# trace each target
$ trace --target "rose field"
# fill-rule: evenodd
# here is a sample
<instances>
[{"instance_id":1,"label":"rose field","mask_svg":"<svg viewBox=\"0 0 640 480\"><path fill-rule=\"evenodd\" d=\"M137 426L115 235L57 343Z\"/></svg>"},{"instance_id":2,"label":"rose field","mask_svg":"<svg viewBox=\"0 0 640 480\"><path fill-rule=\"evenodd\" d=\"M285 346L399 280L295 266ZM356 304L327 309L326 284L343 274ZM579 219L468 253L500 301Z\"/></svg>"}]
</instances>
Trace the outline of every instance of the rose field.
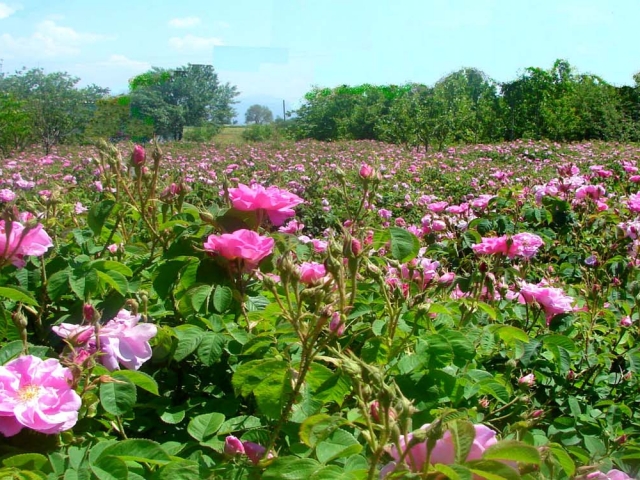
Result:
<instances>
[{"instance_id":1,"label":"rose field","mask_svg":"<svg viewBox=\"0 0 640 480\"><path fill-rule=\"evenodd\" d=\"M143 146L128 144L60 148L47 156L33 150L0 161L0 478L86 480L305 479L487 479L634 479L640 471L640 146L628 144L524 142L459 147L430 152L369 141L250 144L217 148L211 144L170 143Z\"/></svg>"}]
</instances>

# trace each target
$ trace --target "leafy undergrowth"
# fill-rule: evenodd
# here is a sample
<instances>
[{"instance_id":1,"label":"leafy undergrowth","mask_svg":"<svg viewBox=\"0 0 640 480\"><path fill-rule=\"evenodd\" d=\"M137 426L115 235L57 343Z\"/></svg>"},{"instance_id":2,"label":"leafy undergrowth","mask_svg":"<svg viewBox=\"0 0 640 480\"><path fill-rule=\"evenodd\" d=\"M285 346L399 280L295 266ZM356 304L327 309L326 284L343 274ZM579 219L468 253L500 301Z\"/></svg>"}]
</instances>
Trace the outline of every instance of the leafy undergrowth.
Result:
<instances>
[{"instance_id":1,"label":"leafy undergrowth","mask_svg":"<svg viewBox=\"0 0 640 480\"><path fill-rule=\"evenodd\" d=\"M472 146L429 154L374 142L308 143L215 147L171 144L145 149L105 144L42 157L28 153L3 161L0 279L0 387L1 479L354 479L393 478L507 479L636 478L640 467L638 389L640 302L638 146L614 144L555 144L532 142Z\"/></svg>"}]
</instances>

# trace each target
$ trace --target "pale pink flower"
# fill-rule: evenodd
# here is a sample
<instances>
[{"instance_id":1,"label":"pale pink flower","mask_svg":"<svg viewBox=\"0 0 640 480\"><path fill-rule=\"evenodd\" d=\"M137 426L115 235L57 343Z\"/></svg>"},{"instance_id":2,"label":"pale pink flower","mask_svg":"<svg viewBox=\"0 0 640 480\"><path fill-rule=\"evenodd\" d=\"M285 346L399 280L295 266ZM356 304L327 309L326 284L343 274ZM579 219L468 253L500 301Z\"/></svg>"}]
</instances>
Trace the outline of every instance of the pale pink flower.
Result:
<instances>
[{"instance_id":1,"label":"pale pink flower","mask_svg":"<svg viewBox=\"0 0 640 480\"><path fill-rule=\"evenodd\" d=\"M519 378L518 381L519 384L528 387L533 387L535 384L535 378L534 374L530 373Z\"/></svg>"},{"instance_id":2,"label":"pale pink flower","mask_svg":"<svg viewBox=\"0 0 640 480\"><path fill-rule=\"evenodd\" d=\"M112 371L119 369L119 363L130 370L138 370L142 364L151 358L152 351L149 342L157 333L157 327L150 323L139 323L140 315L133 315L127 310L123 309L118 312L117 316L99 328L100 352L98 359L105 367ZM52 327L53 331L62 338L66 339L74 346L84 345L89 352L95 353L97 349L97 343L95 337L95 328L91 326L62 323L58 326Z\"/></svg>"},{"instance_id":3,"label":"pale pink flower","mask_svg":"<svg viewBox=\"0 0 640 480\"><path fill-rule=\"evenodd\" d=\"M71 371L61 365L57 359L43 360L30 354L11 361L0 367L0 433L8 437L16 434L24 427L46 434L55 434L72 428L78 420L78 412L81 406L81 398L70 386L73 379Z\"/></svg>"},{"instance_id":4,"label":"pale pink flower","mask_svg":"<svg viewBox=\"0 0 640 480\"><path fill-rule=\"evenodd\" d=\"M16 197L16 195L12 190L8 189L1 189L0 192L0 201L5 202L9 202L13 201Z\"/></svg>"},{"instance_id":5,"label":"pale pink flower","mask_svg":"<svg viewBox=\"0 0 640 480\"><path fill-rule=\"evenodd\" d=\"M30 255L37 256L42 256L49 248L53 246L52 240L44 230L42 225L38 224L31 228L27 229L21 223L14 221L7 225L4 220L0 220L0 257L3 257L9 261L15 266L20 268L25 266L24 256ZM6 231L10 228L10 232Z\"/></svg>"},{"instance_id":6,"label":"pale pink flower","mask_svg":"<svg viewBox=\"0 0 640 480\"><path fill-rule=\"evenodd\" d=\"M496 432L493 430L481 424L474 425L475 431L475 437L470 452L465 460L468 461L480 459L485 450L491 446L497 443ZM431 464L439 463L449 465L455 463L455 446L451 433L448 429L441 438L437 440L435 445L431 451L429 459ZM427 459L427 446L425 441L413 446L404 458L409 467L412 472L421 472ZM397 463L400 460L402 452L414 437L411 433L406 436L399 439L400 451L394 446L390 447L388 451ZM430 428L431 424L426 424L421 427L422 431Z\"/></svg>"},{"instance_id":7,"label":"pale pink flower","mask_svg":"<svg viewBox=\"0 0 640 480\"><path fill-rule=\"evenodd\" d=\"M246 211L262 210L267 214L272 224L276 226L281 226L286 219L295 215L293 208L305 201L294 194L274 186L266 188L257 184L250 187L240 183L237 188L230 188L229 193L232 204L237 210Z\"/></svg>"},{"instance_id":8,"label":"pale pink flower","mask_svg":"<svg viewBox=\"0 0 640 480\"><path fill-rule=\"evenodd\" d=\"M640 193L638 193L630 195L627 204L628 208L633 212L637 212L636 213L640 212Z\"/></svg>"},{"instance_id":9,"label":"pale pink flower","mask_svg":"<svg viewBox=\"0 0 640 480\"><path fill-rule=\"evenodd\" d=\"M257 267L259 262L266 257L272 252L275 242L273 238L262 236L251 230L241 229L229 234L215 235L210 235L204 245L204 249L217 254L229 260L237 260L242 262L244 269L248 271Z\"/></svg>"},{"instance_id":10,"label":"pale pink flower","mask_svg":"<svg viewBox=\"0 0 640 480\"><path fill-rule=\"evenodd\" d=\"M620 326L625 328L630 327L633 323L633 321L629 315L622 317L619 323Z\"/></svg>"},{"instance_id":11,"label":"pale pink flower","mask_svg":"<svg viewBox=\"0 0 640 480\"><path fill-rule=\"evenodd\" d=\"M79 215L84 213L88 211L88 208L84 206L81 202L76 202L74 207L74 211L76 215Z\"/></svg>"},{"instance_id":12,"label":"pale pink flower","mask_svg":"<svg viewBox=\"0 0 640 480\"><path fill-rule=\"evenodd\" d=\"M573 311L573 298L566 295L562 289L539 284L537 285L523 282L520 288L520 294L525 303L536 303L540 305L545 313L547 324L548 325L553 317L558 314L567 313Z\"/></svg>"},{"instance_id":13,"label":"pale pink flower","mask_svg":"<svg viewBox=\"0 0 640 480\"><path fill-rule=\"evenodd\" d=\"M579 477L587 480L632 480L634 478L621 471L616 469L612 469L605 473L599 471L593 472L589 474L584 477Z\"/></svg>"}]
</instances>

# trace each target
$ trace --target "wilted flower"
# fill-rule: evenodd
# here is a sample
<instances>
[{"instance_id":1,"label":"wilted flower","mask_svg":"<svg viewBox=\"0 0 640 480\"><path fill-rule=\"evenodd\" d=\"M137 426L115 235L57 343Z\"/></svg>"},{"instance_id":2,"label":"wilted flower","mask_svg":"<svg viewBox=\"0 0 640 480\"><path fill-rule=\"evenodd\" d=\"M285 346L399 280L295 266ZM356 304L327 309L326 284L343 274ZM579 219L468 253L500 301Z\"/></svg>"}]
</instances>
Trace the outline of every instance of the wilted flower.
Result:
<instances>
[{"instance_id":1,"label":"wilted flower","mask_svg":"<svg viewBox=\"0 0 640 480\"><path fill-rule=\"evenodd\" d=\"M25 427L46 434L58 433L72 428L78 420L78 412L81 406L81 398L70 386L73 379L71 371L61 365L57 359L43 360L30 354L11 361L0 367L0 432L5 436L13 436Z\"/></svg>"}]
</instances>

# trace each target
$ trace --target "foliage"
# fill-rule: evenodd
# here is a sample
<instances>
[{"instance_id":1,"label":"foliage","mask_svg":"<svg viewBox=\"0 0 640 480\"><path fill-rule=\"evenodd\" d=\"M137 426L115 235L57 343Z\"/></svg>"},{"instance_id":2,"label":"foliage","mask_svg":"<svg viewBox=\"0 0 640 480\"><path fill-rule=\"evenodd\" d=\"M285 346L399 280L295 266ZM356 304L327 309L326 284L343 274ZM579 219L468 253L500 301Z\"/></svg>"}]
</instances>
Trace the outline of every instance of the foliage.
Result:
<instances>
[{"instance_id":1,"label":"foliage","mask_svg":"<svg viewBox=\"0 0 640 480\"><path fill-rule=\"evenodd\" d=\"M305 96L305 103L296 113L296 137L323 140L356 139L372 139L414 146L442 148L446 145L532 138L537 139L545 138L559 141L600 140L639 141L639 86L615 88L596 75L577 74L567 61L558 59L550 70L529 67L513 81L499 84L477 69L463 68L446 76L433 85L409 84L402 86L342 86L331 89L315 88Z\"/></svg>"},{"instance_id":2,"label":"foliage","mask_svg":"<svg viewBox=\"0 0 640 480\"><path fill-rule=\"evenodd\" d=\"M81 137L84 129L93 114L96 101L107 94L109 90L93 85L80 89L75 88L80 79L61 72L46 74L42 69L21 70L13 75L0 78L0 92L8 93L23 104L24 110L29 116L31 134L34 140L41 144L47 155L53 146L62 143L69 143Z\"/></svg>"},{"instance_id":3,"label":"foliage","mask_svg":"<svg viewBox=\"0 0 640 480\"><path fill-rule=\"evenodd\" d=\"M19 150L25 145L31 136L31 125L30 118L24 107L24 102L17 100L10 94L0 92L0 152L5 156L9 154L12 150Z\"/></svg>"},{"instance_id":4,"label":"foliage","mask_svg":"<svg viewBox=\"0 0 640 480\"><path fill-rule=\"evenodd\" d=\"M245 113L245 123L252 123L257 125L262 124L268 124L273 122L273 114L269 107L256 104L250 106Z\"/></svg>"},{"instance_id":5,"label":"foliage","mask_svg":"<svg viewBox=\"0 0 640 480\"><path fill-rule=\"evenodd\" d=\"M46 255L23 254L13 247L3 248L0 281L0 368L24 354L59 360L69 369L72 389L83 399L74 427L50 436L28 427L0 442L0 478L364 479L382 478L569 480L619 468L632 478L639 473L638 352L640 275L637 176L640 149L629 144L526 141L452 148L440 153L368 141L354 142L234 145L225 149L187 143L156 145L150 151L107 143L41 156L32 153L3 160L3 223L4 245L31 240L39 222L54 241ZM126 349L135 336L118 337L125 325L122 310L153 338L135 354L134 369L108 370L109 358L132 365ZM90 340L56 334L62 324L77 325L90 339L122 340L81 353ZM475 136L471 103L456 106L467 135ZM260 235L259 256L253 242L217 247L232 231L246 239ZM30 401L40 391L29 384L12 401ZM496 239L503 242L496 253L478 251ZM524 290L549 293L534 302ZM462 89L467 81L459 77L447 88ZM19 218L25 235L6 224ZM548 303L561 296L561 307Z\"/></svg>"},{"instance_id":6,"label":"foliage","mask_svg":"<svg viewBox=\"0 0 640 480\"><path fill-rule=\"evenodd\" d=\"M214 128L218 128L224 124L230 123L234 115L232 106L238 93L235 87L228 84L221 84L212 66L189 64L174 71L155 67L150 71L131 80L131 106L134 118L149 120L153 123L154 133L168 139L181 140L185 126L200 127L210 125Z\"/></svg>"}]
</instances>

